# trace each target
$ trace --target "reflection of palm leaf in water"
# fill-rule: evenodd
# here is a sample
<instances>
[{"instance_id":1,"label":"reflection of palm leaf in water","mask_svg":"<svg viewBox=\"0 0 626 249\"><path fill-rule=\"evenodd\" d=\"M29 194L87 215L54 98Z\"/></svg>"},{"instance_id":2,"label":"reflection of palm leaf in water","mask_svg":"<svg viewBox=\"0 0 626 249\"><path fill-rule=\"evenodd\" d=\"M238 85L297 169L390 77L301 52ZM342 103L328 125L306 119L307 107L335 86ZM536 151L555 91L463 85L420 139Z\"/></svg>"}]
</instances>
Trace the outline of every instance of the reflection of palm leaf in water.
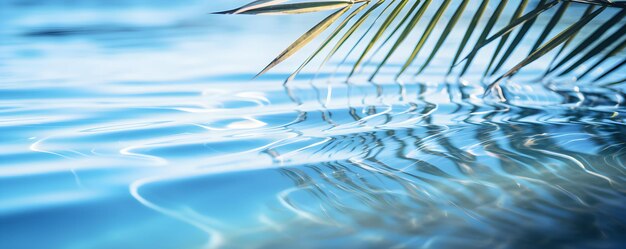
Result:
<instances>
[{"instance_id":1,"label":"reflection of palm leaf in water","mask_svg":"<svg viewBox=\"0 0 626 249\"><path fill-rule=\"evenodd\" d=\"M588 62L594 63L577 76L588 76L602 64L609 68L594 75L593 81L605 80L605 84L618 83L626 80L608 76L615 74L626 62L622 59L616 63L615 60L626 46L624 36L626 25L621 22L626 14L626 2L597 0L540 0L536 1L522 0L516 6L508 6L509 0L500 1L493 10L489 10L490 0L483 0L479 4L470 0L456 1L439 1L434 6L432 0L411 1L397 0L351 0L317 1L258 0L240 8L218 13L225 14L294 14L332 10L336 11L316 25L285 50L258 75L264 73L294 54L329 28L335 26L328 36L314 52L294 73L289 79L294 77L327 47L332 46L322 65L353 37L369 21L371 26L363 28L365 33L351 46L351 52L361 49L349 72L349 77L358 71L367 60L379 52L387 52L370 77L376 76L381 68L388 66L390 57L397 54L399 45L412 46L411 53L403 55L404 61L396 75L397 79L415 64L418 75L435 59L449 36L462 26L459 21L464 15L471 18L459 46L449 52L454 55L448 74L459 68L458 75L464 75L477 57L491 58L484 72L485 77L500 72L506 62L513 60L512 54L524 44L533 44L527 57L515 60L516 64L491 83L491 87L497 86L501 79L513 76L517 71L559 47L561 47L544 75L560 76L573 72ZM436 39L434 47L423 60L417 58L429 38ZM535 34L528 31L534 27L537 20L545 16L550 21ZM491 55L483 48L498 40L497 49ZM613 15L598 26L593 24L599 15ZM438 38L433 38L432 33L438 27L444 27ZM420 22L427 26L419 34L416 27ZM466 47L475 33L477 37L472 47ZM415 41L406 38L415 33L419 35ZM575 22L562 17L576 15ZM580 6L587 7L583 14L577 10ZM433 7L434 15L424 15ZM509 7L512 13L509 18L505 14ZM517 31L510 43L507 38ZM480 23L486 19L484 28ZM478 6L473 11L469 6ZM526 6L534 6L531 10Z\"/></svg>"},{"instance_id":2,"label":"reflection of palm leaf in water","mask_svg":"<svg viewBox=\"0 0 626 249\"><path fill-rule=\"evenodd\" d=\"M625 155L616 148L609 148L616 157L577 153L568 149L557 141L559 136L571 134L567 127L545 127L540 125L522 124L514 127L503 123L473 131L446 132L435 126L427 127L424 136L415 135L425 132L418 129L398 130L391 133L379 132L359 135L371 145L364 148L365 158L361 160L333 161L290 168L281 168L282 172L293 180L298 189L280 197L291 209L305 214L323 228L355 232L379 229L394 236L381 236L395 242L411 241L415 237L436 235L443 237L443 241L453 238L470 239L500 235L512 240L506 243L522 247L531 241L523 241L532 229L526 229L547 220L569 226L585 226L587 230L568 230L563 234L549 234L535 235L547 239L545 245L558 244L559 236L567 237L575 233L591 232L599 235L602 228L593 223L593 219L569 219L573 216L589 217L594 215L594 209L584 209L594 197L603 196L617 197L617 192L607 193L596 187L601 186L610 189L611 182L590 174L581 168L572 167L576 162L603 162L607 164L592 170L614 177L620 175L619 162ZM488 154L497 154L496 162L490 161L488 156L483 155L467 158L460 158L455 151L467 149L469 143L460 148L449 141L450 137L467 136L469 140L472 133L476 136L477 145ZM618 127L604 127L599 130L581 131L586 137L624 139ZM452 169L446 169L447 162L458 167L457 173ZM416 148L420 148L421 156L410 155ZM502 133L511 139L499 142ZM490 224L488 230L481 226L482 222ZM437 234L443 228L447 229L445 235ZM425 144L436 150L423 149ZM397 157L390 157L388 153L397 153ZM511 210L502 216L502 209ZM491 241L494 247L499 241ZM352 144L356 147L363 148L358 144ZM528 116L536 114L529 111Z\"/></svg>"},{"instance_id":3,"label":"reflection of palm leaf in water","mask_svg":"<svg viewBox=\"0 0 626 249\"><path fill-rule=\"evenodd\" d=\"M589 219L602 213L592 206L596 198L619 198L624 189L623 164L626 150L621 146L624 142L624 126L598 125L584 122L585 117L597 120L612 118L610 113L593 111L569 110L563 115L582 122L559 121L561 115L546 113L540 109L520 107L508 112L491 111L481 112L473 108L481 106L462 105L457 109L442 105L432 114L428 102L437 101L448 103L453 101L443 101L434 93L441 91L435 86L431 86L412 99L418 107L408 112L397 108L385 118L367 120L374 129L341 130L324 142L293 153L293 147L276 148L275 156L290 163L292 167L281 167L280 171L293 180L294 185L278 197L283 205L297 217L288 231L299 239L314 239L349 235L361 237L374 230L382 239L370 247L388 248L406 243L408 248L415 247L429 238L440 238L444 246L434 248L459 248L453 243L459 240L470 241L484 239L488 245L466 247L530 247L531 237L543 241L542 247L560 247L565 239L574 244L590 238L601 239L603 227L593 222L603 219ZM579 94L586 95L581 99L593 99L594 95L608 97L615 93L605 94L570 91L562 91L564 104L577 101L574 97ZM463 103L469 103L471 89L457 84L449 100L458 99ZM562 233L532 234L544 222L565 226ZM421 125L402 128L394 125L405 120L423 116ZM454 116L465 122L442 125L439 120ZM298 238L299 227L326 232L312 235L304 229ZM621 101L607 99L595 103L610 106ZM394 88L387 88L382 94L395 95ZM351 120L344 124L337 119L338 126L350 127ZM579 152L580 144L585 144L585 151ZM493 237L506 238L502 240L488 240ZM284 214L285 209L277 209L277 213ZM378 113L375 109L367 114L372 115ZM350 86L359 87L358 83Z\"/></svg>"}]
</instances>

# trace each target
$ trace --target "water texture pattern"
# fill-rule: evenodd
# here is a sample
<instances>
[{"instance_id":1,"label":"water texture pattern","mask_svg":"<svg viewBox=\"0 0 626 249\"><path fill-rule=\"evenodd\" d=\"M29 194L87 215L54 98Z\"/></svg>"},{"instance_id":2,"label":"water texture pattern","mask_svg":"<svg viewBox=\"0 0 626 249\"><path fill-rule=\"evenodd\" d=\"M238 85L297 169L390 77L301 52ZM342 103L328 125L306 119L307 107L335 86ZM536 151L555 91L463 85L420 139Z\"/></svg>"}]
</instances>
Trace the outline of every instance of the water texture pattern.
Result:
<instances>
[{"instance_id":1,"label":"water texture pattern","mask_svg":"<svg viewBox=\"0 0 626 249\"><path fill-rule=\"evenodd\" d=\"M0 248L511 248L618 248L626 246L626 113L624 88L546 84L525 80L507 82L503 87L509 101L502 103L491 97L483 98L484 85L440 78L436 69L413 82L368 81L308 80L313 75L303 74L303 79L283 86L282 82L290 73L274 73L253 82L250 78L258 68L319 17L239 17L205 16L207 10L227 7L218 1L90 1L69 4L65 1L5 1L0 6L3 17L0 45ZM282 25L284 32L269 33L272 25Z\"/></svg>"}]
</instances>

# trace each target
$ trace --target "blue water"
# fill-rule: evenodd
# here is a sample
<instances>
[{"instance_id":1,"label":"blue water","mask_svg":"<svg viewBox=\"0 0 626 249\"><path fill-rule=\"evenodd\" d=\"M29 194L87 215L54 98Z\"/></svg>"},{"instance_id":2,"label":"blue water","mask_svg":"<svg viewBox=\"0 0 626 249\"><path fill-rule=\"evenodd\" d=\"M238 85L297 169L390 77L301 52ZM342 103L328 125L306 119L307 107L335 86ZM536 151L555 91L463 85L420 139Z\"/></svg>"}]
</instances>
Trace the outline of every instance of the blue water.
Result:
<instances>
[{"instance_id":1,"label":"blue water","mask_svg":"<svg viewBox=\"0 0 626 249\"><path fill-rule=\"evenodd\" d=\"M505 84L507 103L490 96L483 98L484 85L471 77L459 81L440 77L448 61L435 61L433 69L415 80L392 81L385 73L375 83L357 79L348 85L330 70L315 76L308 72L284 87L282 82L300 61L293 59L260 79L250 80L257 71L322 16L213 16L206 13L238 6L247 1L51 1L4 0L0 7L0 248L446 248L626 248L626 113L624 88L576 84L569 78L552 84L533 80L541 65L531 66L526 76Z\"/></svg>"}]
</instances>

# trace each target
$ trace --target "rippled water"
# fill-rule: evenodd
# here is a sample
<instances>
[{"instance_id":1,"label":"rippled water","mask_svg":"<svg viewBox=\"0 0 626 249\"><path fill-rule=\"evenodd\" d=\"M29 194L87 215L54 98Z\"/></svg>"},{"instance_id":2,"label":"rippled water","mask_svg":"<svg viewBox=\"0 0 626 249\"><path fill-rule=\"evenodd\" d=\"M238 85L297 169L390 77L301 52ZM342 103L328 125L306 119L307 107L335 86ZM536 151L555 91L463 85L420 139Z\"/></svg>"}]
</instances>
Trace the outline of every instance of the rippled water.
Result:
<instances>
[{"instance_id":1,"label":"rippled water","mask_svg":"<svg viewBox=\"0 0 626 249\"><path fill-rule=\"evenodd\" d=\"M252 74L318 17L209 17L203 13L237 4L218 1L129 1L69 3L65 1L10 1L0 4L7 22L0 32L0 166L0 248L341 248L530 248L616 248L626 246L626 140L624 87L605 88L563 83L546 85L527 79L508 83L504 89L509 101L503 104L490 97L482 98L482 84L437 78L437 69L415 81L395 82L384 77L375 83L356 79L348 85L338 80L301 80L282 86L287 73L278 73L250 82ZM285 33L271 28L281 24Z\"/></svg>"}]
</instances>

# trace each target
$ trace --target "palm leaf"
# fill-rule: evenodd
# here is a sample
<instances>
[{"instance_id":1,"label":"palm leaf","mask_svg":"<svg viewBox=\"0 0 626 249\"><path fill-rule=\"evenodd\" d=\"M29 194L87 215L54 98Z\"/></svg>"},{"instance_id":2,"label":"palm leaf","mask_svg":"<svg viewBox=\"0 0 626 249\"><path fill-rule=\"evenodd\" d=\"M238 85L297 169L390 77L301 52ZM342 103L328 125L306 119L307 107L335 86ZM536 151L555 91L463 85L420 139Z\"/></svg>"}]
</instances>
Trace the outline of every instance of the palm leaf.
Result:
<instances>
[{"instance_id":1,"label":"palm leaf","mask_svg":"<svg viewBox=\"0 0 626 249\"><path fill-rule=\"evenodd\" d=\"M474 30L476 30L478 23L485 12L487 8L489 1L490 0L484 0L478 8L471 21L457 50L451 65L447 73L449 75L452 71L471 36Z\"/></svg>"},{"instance_id":2,"label":"palm leaf","mask_svg":"<svg viewBox=\"0 0 626 249\"><path fill-rule=\"evenodd\" d=\"M502 79L510 77L531 63L546 56L557 47L561 47L545 69L545 76L558 71L557 77L568 75L587 62L595 62L579 76L585 76L621 55L626 43L623 39L626 27L621 21L626 15L626 2L602 0L514 0L518 4L508 14L507 0L498 1L497 7L490 11L490 0L461 0L452 14L446 17L445 12L453 1L449 0L437 1L378 0L370 6L371 0L328 0L324 1L306 0L258 0L238 8L217 13L222 14L297 14L336 10L299 38L257 75L262 75L294 54L321 34L339 20L338 24L312 53L290 76L290 81L326 49L330 47L321 63L320 68L324 65L344 46L350 48L341 64L345 63L358 46L363 48L355 57L347 76L357 74L358 69L369 63L379 51L385 53L375 66L370 81L402 47L408 45L408 39L418 28L418 24L422 23L426 26L417 37L409 53L403 53L404 59L396 78L408 70L418 59L435 30L442 30L423 62L417 64L417 74L423 72L439 55L442 49L450 44L448 37L457 31L464 17L469 20L462 38L453 49L446 49L447 54L453 54L448 74L452 73L455 66L464 63L459 75L466 74L475 59L492 51L482 49L499 39L497 46L488 58L483 76L496 73L513 57L515 51L529 44L529 55L496 79L490 86L497 86ZM573 23L564 17L581 6L586 6L583 18ZM615 64L593 81L603 79L619 71L625 62ZM617 12L598 25L590 21L602 13ZM469 52L460 60L461 56L474 34L478 34ZM530 32L542 19L548 19L539 32ZM560 26L567 27L547 42L543 42ZM433 14L428 14L429 6L435 2L437 6ZM531 2L536 4L525 13L526 8ZM490 16L482 26L482 16ZM517 30L513 39L509 42L509 36ZM552 15L544 14L551 9L555 9ZM348 39L358 34L360 39ZM577 44L573 49L566 49L572 44ZM378 11L382 5L387 5L382 11ZM612 32L604 38L605 31ZM503 22L502 28L494 28ZM594 11L594 5L601 8ZM363 63L368 56L368 63Z\"/></svg>"},{"instance_id":3,"label":"palm leaf","mask_svg":"<svg viewBox=\"0 0 626 249\"><path fill-rule=\"evenodd\" d=\"M542 0L540 3L541 7L537 9L537 15L533 15L532 17L529 17L527 21L525 21L518 33L513 40L511 44L504 53L502 57L493 70L492 74L498 71L510 57L515 50L519 46L526 35L537 19L538 14L546 10L552 6L556 5L557 1L553 1L549 3L545 4L545 0Z\"/></svg>"},{"instance_id":4,"label":"palm leaf","mask_svg":"<svg viewBox=\"0 0 626 249\"><path fill-rule=\"evenodd\" d=\"M577 77L581 78L585 77L585 76L610 58L618 54L618 53L623 51L626 47L626 40L623 40L619 45L614 48L591 66L582 74Z\"/></svg>"},{"instance_id":5,"label":"palm leaf","mask_svg":"<svg viewBox=\"0 0 626 249\"><path fill-rule=\"evenodd\" d=\"M412 18L403 31L400 36L382 61L379 65L374 72L371 77L374 77L389 59L393 53L397 50L404 41L415 27L425 12L429 5L431 1L427 0L421 6L417 12Z\"/></svg>"},{"instance_id":6,"label":"palm leaf","mask_svg":"<svg viewBox=\"0 0 626 249\"><path fill-rule=\"evenodd\" d=\"M550 72L550 70L553 68L556 61L565 50L568 46L580 32L580 30L579 30L572 36L566 41L565 41L561 47L561 48L552 59L545 71L545 73L541 76L544 77ZM583 14L582 15L583 17L588 15L591 14L595 7L594 5L589 5L585 10Z\"/></svg>"},{"instance_id":7,"label":"palm leaf","mask_svg":"<svg viewBox=\"0 0 626 249\"><path fill-rule=\"evenodd\" d=\"M588 61L593 57L601 53L605 49L610 46L617 41L626 34L626 23L619 28L619 29L615 31L609 36L604 39L598 44L585 54L578 60L571 65L560 73L559 76L563 75L570 72L575 69L579 66Z\"/></svg>"},{"instance_id":8,"label":"palm leaf","mask_svg":"<svg viewBox=\"0 0 626 249\"><path fill-rule=\"evenodd\" d=\"M405 71L408 67L415 59L417 55L420 51L424 44L431 34L434 28L440 19L443 13L450 3L450 0L444 0L431 20L425 30L420 39L411 53L405 63L402 67L400 71L396 76L396 78Z\"/></svg>"},{"instance_id":9,"label":"palm leaf","mask_svg":"<svg viewBox=\"0 0 626 249\"><path fill-rule=\"evenodd\" d=\"M288 81L292 79L312 61L324 48L330 44L330 43L340 32L348 23L353 18L365 8L367 7L367 3L362 5L358 8L351 12L339 25L332 33L313 54L308 57L296 71L292 73L288 79Z\"/></svg>"},{"instance_id":10,"label":"palm leaf","mask_svg":"<svg viewBox=\"0 0 626 249\"><path fill-rule=\"evenodd\" d=\"M613 26L620 22L626 15L626 9L623 9L611 18L607 20L600 26L596 30L591 33L573 49L562 59L553 67L552 66L549 72L551 72L559 68L572 59L576 56L582 53L585 49L589 47L595 42L600 39L603 34Z\"/></svg>"},{"instance_id":11,"label":"palm leaf","mask_svg":"<svg viewBox=\"0 0 626 249\"><path fill-rule=\"evenodd\" d=\"M263 74L289 57L294 54L312 40L325 30L334 22L344 13L350 8L344 7L344 8L332 14L323 20L299 38L276 58L257 75L257 77Z\"/></svg>"},{"instance_id":12,"label":"palm leaf","mask_svg":"<svg viewBox=\"0 0 626 249\"><path fill-rule=\"evenodd\" d=\"M502 13L508 1L502 0L498 5L493 15L492 15L477 41L475 47L471 53L466 57L467 62L466 63L460 74L463 75L469 68L473 60L477 54L479 48L487 44L486 38L491 30L492 29Z\"/></svg>"},{"instance_id":13,"label":"palm leaf","mask_svg":"<svg viewBox=\"0 0 626 249\"><path fill-rule=\"evenodd\" d=\"M409 1L400 1L393 10L387 17L381 26L375 34L367 45L365 49L361 54L358 59L354 64L353 68L348 77L352 76L362 61L368 53L382 36L384 32L388 29L391 24L408 2Z\"/></svg>"},{"instance_id":14,"label":"palm leaf","mask_svg":"<svg viewBox=\"0 0 626 249\"><path fill-rule=\"evenodd\" d=\"M534 51L527 57L491 84L490 84L488 88L488 92L499 84L503 78L509 77L518 71L523 67L531 63L566 41L569 37L573 36L576 32L578 30L588 23L603 11L604 11L606 7L603 7L584 17L580 20L573 24L563 31L557 35L545 44L538 48Z\"/></svg>"},{"instance_id":15,"label":"palm leaf","mask_svg":"<svg viewBox=\"0 0 626 249\"><path fill-rule=\"evenodd\" d=\"M418 74L422 72L429 64L435 56L455 26L465 10L470 0L463 0L453 15L453 16L449 22L446 26L431 53L427 59L418 71Z\"/></svg>"},{"instance_id":16,"label":"palm leaf","mask_svg":"<svg viewBox=\"0 0 626 249\"><path fill-rule=\"evenodd\" d=\"M283 1L262 1L256 4L253 3L237 9L221 12L217 12L214 14L250 14L254 15L263 14L298 14L331 10L341 8L354 3L354 2L346 0L342 1L332 1L312 2L308 2L288 4L271 4L274 3L285 2Z\"/></svg>"},{"instance_id":17,"label":"palm leaf","mask_svg":"<svg viewBox=\"0 0 626 249\"><path fill-rule=\"evenodd\" d=\"M483 77L487 75L488 71L489 72L493 65L500 52L506 43L510 34L511 33L507 33L503 35L502 36L494 53L485 71L484 72ZM516 10L512 16L510 22L509 20L509 25L510 25L520 18L526 8L528 4L528 0L521 0Z\"/></svg>"}]
</instances>

